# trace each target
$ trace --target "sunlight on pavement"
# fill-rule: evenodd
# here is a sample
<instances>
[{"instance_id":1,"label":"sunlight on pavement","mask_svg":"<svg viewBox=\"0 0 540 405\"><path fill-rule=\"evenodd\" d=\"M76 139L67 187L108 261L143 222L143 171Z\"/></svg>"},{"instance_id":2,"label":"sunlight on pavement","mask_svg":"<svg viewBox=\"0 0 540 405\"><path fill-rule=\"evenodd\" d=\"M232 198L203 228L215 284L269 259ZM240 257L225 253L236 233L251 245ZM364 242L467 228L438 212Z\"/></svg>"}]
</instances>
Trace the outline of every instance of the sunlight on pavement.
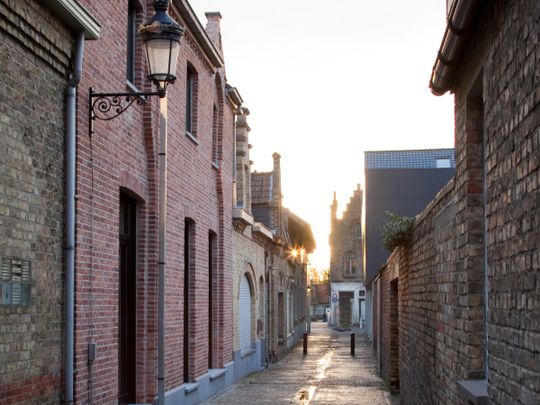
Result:
<instances>
[{"instance_id":1,"label":"sunlight on pavement","mask_svg":"<svg viewBox=\"0 0 540 405\"><path fill-rule=\"evenodd\" d=\"M335 350L331 348L318 362L317 373L315 377L315 378L319 379L323 379L325 376L326 369L330 366Z\"/></svg>"}]
</instances>

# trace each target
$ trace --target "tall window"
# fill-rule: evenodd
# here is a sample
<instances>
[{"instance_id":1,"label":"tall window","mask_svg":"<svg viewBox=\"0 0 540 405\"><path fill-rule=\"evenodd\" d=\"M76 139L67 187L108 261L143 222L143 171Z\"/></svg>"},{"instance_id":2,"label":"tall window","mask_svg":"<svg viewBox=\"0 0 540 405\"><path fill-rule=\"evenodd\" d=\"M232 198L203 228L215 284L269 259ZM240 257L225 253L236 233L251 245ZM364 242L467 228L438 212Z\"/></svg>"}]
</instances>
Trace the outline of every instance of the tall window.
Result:
<instances>
[{"instance_id":1,"label":"tall window","mask_svg":"<svg viewBox=\"0 0 540 405\"><path fill-rule=\"evenodd\" d=\"M218 109L216 105L214 103L213 108L213 114L212 137L212 162L216 165L218 165Z\"/></svg>"},{"instance_id":2,"label":"tall window","mask_svg":"<svg viewBox=\"0 0 540 405\"><path fill-rule=\"evenodd\" d=\"M198 88L198 80L197 73L193 67L188 66L187 70L186 81L186 131L191 135L196 137L197 104Z\"/></svg>"},{"instance_id":3,"label":"tall window","mask_svg":"<svg viewBox=\"0 0 540 405\"><path fill-rule=\"evenodd\" d=\"M135 84L135 45L136 23L136 15L137 11L132 1L128 1L128 10L127 33L127 49L126 78L130 83Z\"/></svg>"},{"instance_id":4,"label":"tall window","mask_svg":"<svg viewBox=\"0 0 540 405\"><path fill-rule=\"evenodd\" d=\"M136 309L137 305L136 294L136 249L137 243L136 238L137 234L136 227L136 201L121 192L120 198L119 223L119 307L119 339L118 362L119 394L118 403L125 404L136 402L136 370L137 366L136 331Z\"/></svg>"},{"instance_id":5,"label":"tall window","mask_svg":"<svg viewBox=\"0 0 540 405\"><path fill-rule=\"evenodd\" d=\"M214 342L213 337L215 309L214 300L215 297L214 290L216 284L214 279L216 278L217 240L216 234L212 232L209 232L208 261L208 272L209 270L208 279L208 367L209 369L213 368L213 354Z\"/></svg>"},{"instance_id":6,"label":"tall window","mask_svg":"<svg viewBox=\"0 0 540 405\"><path fill-rule=\"evenodd\" d=\"M344 271L345 275L354 275L356 272L356 263L355 258L353 253L350 252L345 254L344 261Z\"/></svg>"},{"instance_id":7,"label":"tall window","mask_svg":"<svg viewBox=\"0 0 540 405\"><path fill-rule=\"evenodd\" d=\"M184 310L183 329L183 344L184 348L183 353L183 366L184 382L189 382L190 360L190 348L191 344L189 336L190 334L190 322L191 318L190 311L190 300L191 296L190 291L190 286L191 282L190 277L191 270L193 266L193 254L194 248L193 244L195 228L193 220L187 219L185 221L184 246L184 299L183 306Z\"/></svg>"}]
</instances>

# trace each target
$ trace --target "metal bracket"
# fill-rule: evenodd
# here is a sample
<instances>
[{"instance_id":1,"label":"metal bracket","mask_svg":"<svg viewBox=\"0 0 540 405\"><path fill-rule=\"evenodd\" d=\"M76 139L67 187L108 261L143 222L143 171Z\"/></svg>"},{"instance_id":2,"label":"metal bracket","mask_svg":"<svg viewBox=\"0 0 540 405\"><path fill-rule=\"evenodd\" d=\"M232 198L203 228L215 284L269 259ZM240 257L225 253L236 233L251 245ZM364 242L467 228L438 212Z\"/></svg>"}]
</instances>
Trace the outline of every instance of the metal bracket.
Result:
<instances>
[{"instance_id":1,"label":"metal bracket","mask_svg":"<svg viewBox=\"0 0 540 405\"><path fill-rule=\"evenodd\" d=\"M164 97L164 91L161 89L155 92L141 92L119 93L97 93L93 91L93 88L89 88L89 136L93 136L94 130L93 125L95 120L109 121L114 119L124 112L134 104L138 105L142 105L147 101L147 97L154 96Z\"/></svg>"}]
</instances>

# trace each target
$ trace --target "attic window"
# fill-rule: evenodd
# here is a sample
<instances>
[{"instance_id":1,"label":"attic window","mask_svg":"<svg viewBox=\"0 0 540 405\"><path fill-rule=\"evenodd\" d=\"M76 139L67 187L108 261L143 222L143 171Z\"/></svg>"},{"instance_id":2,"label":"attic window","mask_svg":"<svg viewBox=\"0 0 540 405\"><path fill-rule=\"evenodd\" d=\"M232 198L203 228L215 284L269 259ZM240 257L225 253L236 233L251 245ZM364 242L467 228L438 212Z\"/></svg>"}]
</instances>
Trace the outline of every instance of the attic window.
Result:
<instances>
[{"instance_id":1,"label":"attic window","mask_svg":"<svg viewBox=\"0 0 540 405\"><path fill-rule=\"evenodd\" d=\"M451 168L451 159L449 158L437 158L436 161L436 168Z\"/></svg>"},{"instance_id":2,"label":"attic window","mask_svg":"<svg viewBox=\"0 0 540 405\"><path fill-rule=\"evenodd\" d=\"M31 302L30 298L31 294L31 262L27 260L3 257L1 262L0 285L1 296L0 303L1 306L30 306Z\"/></svg>"}]
</instances>

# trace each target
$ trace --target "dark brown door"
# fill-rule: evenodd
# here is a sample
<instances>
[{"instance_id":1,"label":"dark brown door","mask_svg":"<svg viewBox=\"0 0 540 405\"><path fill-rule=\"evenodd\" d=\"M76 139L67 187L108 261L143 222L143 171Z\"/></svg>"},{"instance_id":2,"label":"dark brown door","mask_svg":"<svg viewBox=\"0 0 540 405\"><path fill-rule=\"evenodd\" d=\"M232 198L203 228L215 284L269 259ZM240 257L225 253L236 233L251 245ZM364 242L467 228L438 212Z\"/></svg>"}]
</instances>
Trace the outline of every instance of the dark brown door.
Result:
<instances>
[{"instance_id":1,"label":"dark brown door","mask_svg":"<svg viewBox=\"0 0 540 405\"><path fill-rule=\"evenodd\" d=\"M119 404L136 403L136 201L121 193L120 202L119 250L120 266L119 295Z\"/></svg>"}]
</instances>

